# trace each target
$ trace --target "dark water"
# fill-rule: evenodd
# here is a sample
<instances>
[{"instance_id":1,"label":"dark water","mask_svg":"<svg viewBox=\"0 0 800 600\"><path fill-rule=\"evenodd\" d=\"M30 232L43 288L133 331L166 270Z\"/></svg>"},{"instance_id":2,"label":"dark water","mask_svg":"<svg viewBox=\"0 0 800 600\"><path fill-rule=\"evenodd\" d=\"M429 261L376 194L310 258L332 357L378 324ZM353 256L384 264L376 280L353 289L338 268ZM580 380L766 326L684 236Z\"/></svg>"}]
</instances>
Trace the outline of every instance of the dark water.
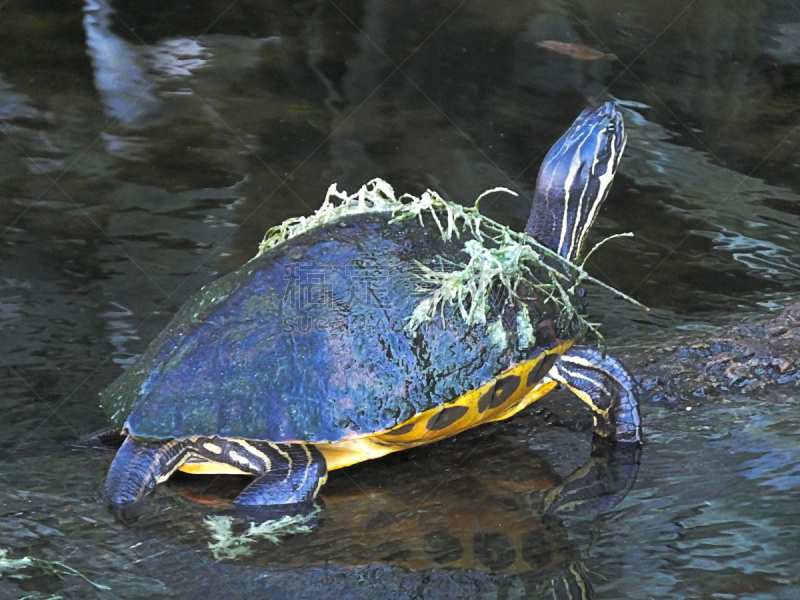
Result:
<instances>
[{"instance_id":1,"label":"dark water","mask_svg":"<svg viewBox=\"0 0 800 600\"><path fill-rule=\"evenodd\" d=\"M327 510L314 533L288 540L285 553L260 544L256 556L217 563L207 549L206 508L184 498L199 483L184 482L159 492L153 515L131 529L113 522L99 493L110 453L75 446L78 437L105 425L96 394L139 354L189 294L250 258L267 228L319 206L331 182L351 191L378 175L403 193L433 188L445 197L468 204L485 189L505 185L521 195L499 196L483 205L492 217L520 230L524 225L539 163L547 149L591 99L609 93L623 105L629 140L615 185L589 241L631 230L636 236L613 241L590 260L592 273L652 307L648 314L593 289L590 307L612 345L642 343L668 332L767 313L799 295L800 253L800 11L791 1L739 1L339 2L55 2L0 1L0 336L2 383L0 395L0 548L69 564L111 590L99 590L73 576L61 580L32 569L30 581L0 580L0 597L130 598L233 597L517 598L575 564L588 571L598 598L798 598L800 413L797 400L728 398L690 411L651 403L643 407L647 440L636 485L620 505L592 516L537 521L512 509L523 491L550 489L589 457L589 434L581 428L546 428L535 414L432 447L336 473L324 494ZM551 558L523 569L479 560L453 568L387 551L384 542L415 543L502 533L515 528L532 535ZM583 61L537 47L545 39L584 44L617 57ZM473 489L468 506L454 501L453 490Z\"/></svg>"}]
</instances>

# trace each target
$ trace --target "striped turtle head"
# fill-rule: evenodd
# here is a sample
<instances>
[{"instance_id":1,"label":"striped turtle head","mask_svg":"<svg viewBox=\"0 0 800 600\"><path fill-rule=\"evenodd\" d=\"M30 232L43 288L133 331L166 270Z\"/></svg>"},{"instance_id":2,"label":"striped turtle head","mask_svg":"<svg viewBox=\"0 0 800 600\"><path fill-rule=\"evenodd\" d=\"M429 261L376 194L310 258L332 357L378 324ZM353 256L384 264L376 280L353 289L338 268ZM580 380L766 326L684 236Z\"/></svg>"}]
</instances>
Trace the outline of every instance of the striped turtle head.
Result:
<instances>
[{"instance_id":1,"label":"striped turtle head","mask_svg":"<svg viewBox=\"0 0 800 600\"><path fill-rule=\"evenodd\" d=\"M607 102L597 109L585 109L570 128L550 149L540 169L533 205L526 232L539 242L570 260L575 260L579 255L586 235L607 195L625 145L626 139L622 117L612 102Z\"/></svg>"}]
</instances>

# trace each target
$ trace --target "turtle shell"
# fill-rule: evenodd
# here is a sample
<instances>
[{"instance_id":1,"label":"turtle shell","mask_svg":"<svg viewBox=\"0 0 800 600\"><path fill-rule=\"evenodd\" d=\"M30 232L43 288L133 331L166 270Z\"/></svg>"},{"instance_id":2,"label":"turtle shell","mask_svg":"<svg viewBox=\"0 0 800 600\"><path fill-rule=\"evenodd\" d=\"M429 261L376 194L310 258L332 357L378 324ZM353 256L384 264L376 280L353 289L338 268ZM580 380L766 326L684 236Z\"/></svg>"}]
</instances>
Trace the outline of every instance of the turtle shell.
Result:
<instances>
[{"instance_id":1,"label":"turtle shell","mask_svg":"<svg viewBox=\"0 0 800 600\"><path fill-rule=\"evenodd\" d=\"M131 369L105 390L101 403L114 424L135 437L161 439L211 435L263 441L328 443L366 437L389 430L488 385L496 376L547 352L554 359L566 349L542 305L529 292L528 311L536 342L520 335L517 305L499 301L490 307L487 323L468 326L454 307L446 305L432 322L411 333L404 328L414 309L432 291L421 284L420 263L445 265L469 260L463 246L470 234L446 241L431 219L391 223L391 213L368 213L345 217L287 240L213 283L187 302ZM501 318L502 331L491 327Z\"/></svg>"}]
</instances>

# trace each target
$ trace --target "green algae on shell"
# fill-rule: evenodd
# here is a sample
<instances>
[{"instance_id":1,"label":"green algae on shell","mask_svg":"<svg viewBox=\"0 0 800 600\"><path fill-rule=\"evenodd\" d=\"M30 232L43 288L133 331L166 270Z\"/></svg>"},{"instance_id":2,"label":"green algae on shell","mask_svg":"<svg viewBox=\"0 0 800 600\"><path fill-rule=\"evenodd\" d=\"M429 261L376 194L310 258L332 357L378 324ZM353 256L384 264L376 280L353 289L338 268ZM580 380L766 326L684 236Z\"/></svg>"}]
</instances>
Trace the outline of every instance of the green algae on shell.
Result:
<instances>
[{"instance_id":1,"label":"green algae on shell","mask_svg":"<svg viewBox=\"0 0 800 600\"><path fill-rule=\"evenodd\" d=\"M527 307L519 296L519 286L524 282L532 286L545 301L553 301L559 312L559 329L576 320L582 330L589 329L600 333L578 313L570 299L582 282L587 281L596 284L633 303L646 308L632 298L588 275L584 268L585 258L579 266L540 244L529 235L517 232L480 214L479 205L481 199L492 193L503 192L516 196L516 192L500 187L485 191L477 198L473 207L466 207L446 200L434 191L428 190L418 197L407 193L397 198L392 185L377 177L350 195L331 184L321 207L311 215L291 218L267 231L256 256L299 235L351 215L386 212L392 212L391 224L416 219L424 226L423 215L430 215L445 241L450 241L454 235L459 239L463 231L468 230L474 238L465 242L463 250L471 257L466 264L451 265L451 269L435 270L418 262L421 282L430 292L417 306L407 320L406 331L414 334L423 324L430 323L446 304L455 305L467 326L486 322L490 296L499 284L504 288L505 303L515 304L520 313L517 320L524 343L532 344L533 334L527 315ZM548 281L531 280L533 265L547 273ZM602 240L587 254L587 258L601 245L610 239L631 234L618 234Z\"/></svg>"}]
</instances>

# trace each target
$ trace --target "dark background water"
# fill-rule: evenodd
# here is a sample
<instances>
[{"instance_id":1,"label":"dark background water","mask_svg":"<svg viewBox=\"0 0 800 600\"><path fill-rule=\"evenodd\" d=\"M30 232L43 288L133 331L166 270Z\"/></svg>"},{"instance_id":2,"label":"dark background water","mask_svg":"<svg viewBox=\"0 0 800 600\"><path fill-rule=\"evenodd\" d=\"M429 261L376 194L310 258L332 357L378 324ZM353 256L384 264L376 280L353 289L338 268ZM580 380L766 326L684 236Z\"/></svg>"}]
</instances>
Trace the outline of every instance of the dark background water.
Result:
<instances>
[{"instance_id":1,"label":"dark background water","mask_svg":"<svg viewBox=\"0 0 800 600\"><path fill-rule=\"evenodd\" d=\"M800 137L800 9L788 0L528 1L361 2L213 1L192 3L0 0L0 430L3 531L15 552L70 557L112 592L38 579L24 593L81 597L129 597L203 595L186 583L200 564L247 594L270 566L214 565L203 547L145 527L129 531L109 521L99 493L108 454L70 451L70 442L104 424L96 394L139 354L185 299L201 286L249 259L268 227L318 208L331 182L351 192L373 177L386 178L398 192L419 193L429 188L466 205L485 189L505 185L520 196L497 195L482 205L490 216L517 229L524 227L539 164L545 152L590 100L610 95L623 105L629 140L616 182L589 241L630 230L636 237L614 240L591 258L591 273L652 307L648 314L593 289L589 308L612 345L644 343L656 336L766 313L797 297L800 284ZM746 400L732 395L729 403L687 411L656 405L644 407L648 441L636 490L610 516L567 524L567 535L587 563L605 576L598 597L792 598L797 594L797 403ZM559 465L588 453L588 437L535 433L519 424L500 430L537 451L554 435ZM558 54L536 44L548 40L584 44L617 57L589 61ZM464 597L467 583L426 571L430 597ZM291 598L327 575L302 570L275 583ZM168 549L173 562L165 571L127 549L140 543ZM379 465L390 479L420 469L413 459ZM384 563L359 576L389 583L398 573ZM513 596L515 587L479 578L490 594ZM420 489L440 485L435 469L418 477ZM200 530L199 518L182 517L172 525ZM62 505L80 527L57 523ZM38 506L29 516L19 516L25 501ZM449 457L449 446L428 451Z\"/></svg>"}]
</instances>

